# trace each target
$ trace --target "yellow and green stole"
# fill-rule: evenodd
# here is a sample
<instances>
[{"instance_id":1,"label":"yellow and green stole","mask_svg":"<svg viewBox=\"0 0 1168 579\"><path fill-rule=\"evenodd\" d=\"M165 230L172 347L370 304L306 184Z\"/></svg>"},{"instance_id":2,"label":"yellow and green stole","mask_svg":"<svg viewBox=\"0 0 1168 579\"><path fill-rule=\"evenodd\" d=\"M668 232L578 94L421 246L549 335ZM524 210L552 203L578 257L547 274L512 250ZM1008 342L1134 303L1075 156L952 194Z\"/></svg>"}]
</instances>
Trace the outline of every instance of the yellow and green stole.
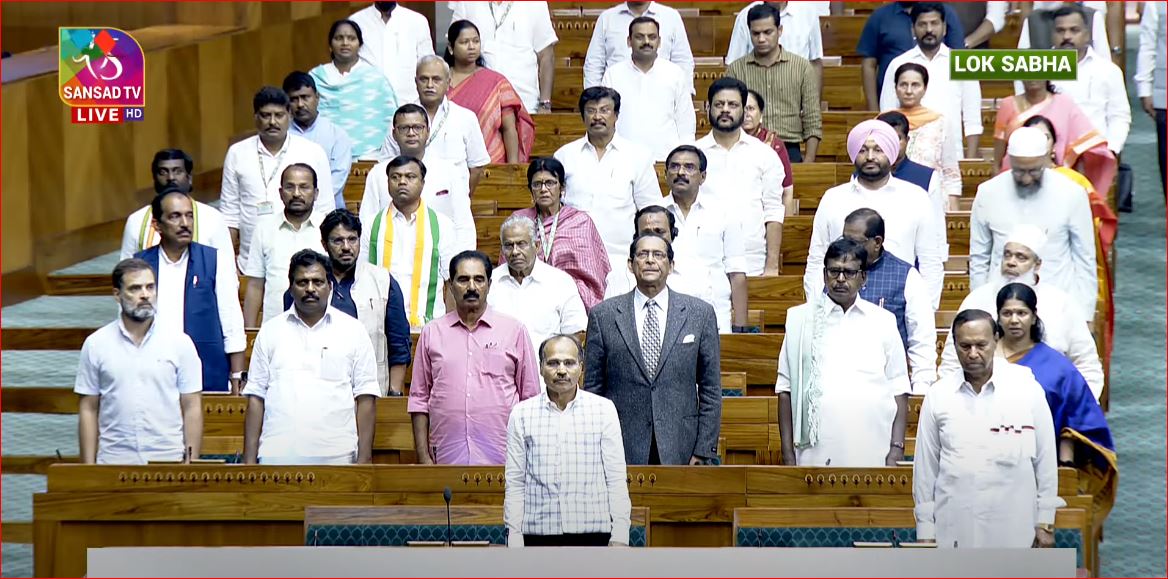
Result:
<instances>
[{"instance_id":1,"label":"yellow and green stole","mask_svg":"<svg viewBox=\"0 0 1168 579\"><path fill-rule=\"evenodd\" d=\"M416 234L410 294L410 309L407 313L411 327L420 327L433 320L436 300L441 299L442 285L440 271L439 242L441 233L436 212L419 201L414 228ZM395 210L392 205L377 214L373 222L367 256L370 263L381 266L388 271L392 271L394 232L394 221L390 212Z\"/></svg>"},{"instance_id":2,"label":"yellow and green stole","mask_svg":"<svg viewBox=\"0 0 1168 579\"><path fill-rule=\"evenodd\" d=\"M137 247L140 252L156 245L160 242L160 237L158 232L153 223L152 209L148 207L141 223ZM199 208L197 203L192 203L193 209L193 222L192 237L195 242L202 243L199 233Z\"/></svg>"}]
</instances>

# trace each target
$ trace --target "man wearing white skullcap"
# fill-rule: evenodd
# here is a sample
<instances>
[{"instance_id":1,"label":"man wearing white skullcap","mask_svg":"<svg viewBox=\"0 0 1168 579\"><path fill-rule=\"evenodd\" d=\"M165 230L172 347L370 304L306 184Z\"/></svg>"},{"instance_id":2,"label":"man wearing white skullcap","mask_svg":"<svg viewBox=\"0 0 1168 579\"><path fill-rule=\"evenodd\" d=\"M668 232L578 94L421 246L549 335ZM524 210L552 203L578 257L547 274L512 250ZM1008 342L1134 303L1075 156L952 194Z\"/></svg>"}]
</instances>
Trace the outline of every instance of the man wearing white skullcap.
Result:
<instances>
[{"instance_id":1,"label":"man wearing white skullcap","mask_svg":"<svg viewBox=\"0 0 1168 579\"><path fill-rule=\"evenodd\" d=\"M1030 224L1018 224L1007 237L1002 254L1000 270L991 275L989 282L972 291L963 301L957 310L978 309L997 315L996 298L999 289L1009 283L1023 283L1032 287L1037 295L1039 314L1044 326L1043 342L1071 360L1087 382L1096 400L1101 395L1104 383L1104 376L1096 345L1079 308L1074 305L1072 297L1058 287L1048 283L1040 283L1042 276L1038 275L1043 265L1042 251L1047 242L1047 235L1042 229ZM950 335L943 349L938 378L962 371Z\"/></svg>"},{"instance_id":2,"label":"man wearing white skullcap","mask_svg":"<svg viewBox=\"0 0 1168 579\"><path fill-rule=\"evenodd\" d=\"M880 214L885 222L884 248L910 264L915 263L924 282L934 310L938 308L943 281L945 255L946 251L944 218L936 213L926 191L918 186L891 176L891 166L899 154L899 136L889 124L878 120L867 120L856 125L848 135L847 149L855 167L854 175L848 183L834 187L825 192L816 211L804 279L804 288L808 297L823 292L823 261L828 245L842 236L846 217L856 209L869 208Z\"/></svg>"},{"instance_id":3,"label":"man wearing white skullcap","mask_svg":"<svg viewBox=\"0 0 1168 579\"><path fill-rule=\"evenodd\" d=\"M1042 256L1044 284L1054 285L1069 295L1084 319L1094 319L1098 285L1093 220L1088 198L1085 191L1071 179L1047 168L1049 161L1048 145L1044 133L1035 127L1023 127L1012 132L1008 144L1011 169L988 180L979 186L972 210L970 225L970 285L973 290L993 281L992 273L1000 270L1008 236L1021 224L1030 224L1045 232L1046 242L1032 251Z\"/></svg>"}]
</instances>

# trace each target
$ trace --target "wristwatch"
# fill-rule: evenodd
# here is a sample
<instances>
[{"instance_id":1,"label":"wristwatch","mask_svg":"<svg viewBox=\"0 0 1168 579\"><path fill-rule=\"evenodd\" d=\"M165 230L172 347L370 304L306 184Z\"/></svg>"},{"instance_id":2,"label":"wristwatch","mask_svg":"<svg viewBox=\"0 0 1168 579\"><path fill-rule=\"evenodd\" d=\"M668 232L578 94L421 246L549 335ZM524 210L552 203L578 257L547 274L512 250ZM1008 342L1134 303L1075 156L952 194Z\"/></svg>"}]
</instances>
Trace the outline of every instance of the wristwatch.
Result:
<instances>
[{"instance_id":1,"label":"wristwatch","mask_svg":"<svg viewBox=\"0 0 1168 579\"><path fill-rule=\"evenodd\" d=\"M898 448L903 451L905 448L905 443L901 441L894 441L890 443L891 448L892 447Z\"/></svg>"},{"instance_id":2,"label":"wristwatch","mask_svg":"<svg viewBox=\"0 0 1168 579\"><path fill-rule=\"evenodd\" d=\"M546 107L550 109L551 107L551 100L541 100L539 101L538 102L538 107Z\"/></svg>"},{"instance_id":3,"label":"wristwatch","mask_svg":"<svg viewBox=\"0 0 1168 579\"><path fill-rule=\"evenodd\" d=\"M234 380L239 380L242 382L247 382L248 372L246 371L242 371L240 372L235 372L230 375L230 378Z\"/></svg>"}]
</instances>

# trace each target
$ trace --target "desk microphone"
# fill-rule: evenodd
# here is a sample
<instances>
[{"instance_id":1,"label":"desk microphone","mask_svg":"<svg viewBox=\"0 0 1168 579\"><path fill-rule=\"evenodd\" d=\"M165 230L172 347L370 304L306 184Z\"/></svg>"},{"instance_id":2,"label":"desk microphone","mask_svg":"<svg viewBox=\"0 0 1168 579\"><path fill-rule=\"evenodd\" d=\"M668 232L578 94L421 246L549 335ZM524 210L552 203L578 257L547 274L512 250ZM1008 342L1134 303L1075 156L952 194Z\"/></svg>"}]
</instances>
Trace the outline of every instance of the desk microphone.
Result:
<instances>
[{"instance_id":1,"label":"desk microphone","mask_svg":"<svg viewBox=\"0 0 1168 579\"><path fill-rule=\"evenodd\" d=\"M452 535L451 512L451 508L452 492L451 488L448 486L444 488L443 495L446 507L447 521L447 540L446 542L447 546L452 546Z\"/></svg>"}]
</instances>

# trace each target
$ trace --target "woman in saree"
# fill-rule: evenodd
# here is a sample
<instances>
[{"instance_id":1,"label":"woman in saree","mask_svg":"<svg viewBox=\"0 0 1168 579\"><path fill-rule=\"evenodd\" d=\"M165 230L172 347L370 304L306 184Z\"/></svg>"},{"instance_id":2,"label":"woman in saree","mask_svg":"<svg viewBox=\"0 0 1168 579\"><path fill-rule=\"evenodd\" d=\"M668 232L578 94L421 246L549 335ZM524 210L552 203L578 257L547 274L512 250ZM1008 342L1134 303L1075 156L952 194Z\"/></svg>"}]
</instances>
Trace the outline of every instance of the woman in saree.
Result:
<instances>
[{"instance_id":1,"label":"woman in saree","mask_svg":"<svg viewBox=\"0 0 1168 579\"><path fill-rule=\"evenodd\" d=\"M929 83L929 73L925 67L916 63L905 63L896 69L894 77L894 87L900 107L896 111L904 114L909 123L909 141L905 154L908 159L937 171L941 177L941 192L946 202L942 204L952 211L958 209L957 204L962 192L962 182L957 151L961 150L961 134L950 134L943 114L921 105Z\"/></svg>"},{"instance_id":2,"label":"woman in saree","mask_svg":"<svg viewBox=\"0 0 1168 579\"><path fill-rule=\"evenodd\" d=\"M1105 195L1114 181L1118 168L1117 158L1108 148L1107 141L1094 127L1091 121L1079 108L1071 97L1056 93L1053 84L1045 81L1024 81L1022 94L1000 100L994 128L994 149L995 161L1003 171L1009 168L1009 158L1004 154L1006 142L1014 130L1025 125L1030 118L1041 115L1049 120L1057 131L1054 152L1056 164L1074 169L1091 181L1095 190Z\"/></svg>"},{"instance_id":3,"label":"woman in saree","mask_svg":"<svg viewBox=\"0 0 1168 579\"><path fill-rule=\"evenodd\" d=\"M1069 167L1059 163L1056 146L1058 134L1050 120L1040 115L1035 115L1024 121L1023 126L1037 128L1047 134L1054 170L1072 179L1088 193L1093 216L1096 244L1097 273L1100 303L1107 304L1104 338L1103 359L1109 360L1111 352L1114 329L1114 294L1112 286L1111 263L1110 259L1118 227L1118 218L1104 197L1095 190L1093 183L1080 173Z\"/></svg>"},{"instance_id":4,"label":"woman in saree","mask_svg":"<svg viewBox=\"0 0 1168 579\"><path fill-rule=\"evenodd\" d=\"M476 26L468 20L459 20L452 23L448 30L448 46L444 58L451 68L453 78L447 95L451 101L474 112L477 116L491 162L495 164L528 162L535 135L535 125L517 93L504 76L485 67L481 51L480 35Z\"/></svg>"},{"instance_id":5,"label":"woman in saree","mask_svg":"<svg viewBox=\"0 0 1168 579\"><path fill-rule=\"evenodd\" d=\"M575 282L587 311L604 299L607 277L611 268L606 248L593 222L587 213L562 204L563 185L565 181L565 169L559 161L551 157L537 157L531 161L526 175L534 207L517 211L513 214L531 218L538 226L536 232L540 246L537 252L537 258L569 274ZM501 258L499 263L505 263L505 258Z\"/></svg>"},{"instance_id":6,"label":"woman in saree","mask_svg":"<svg viewBox=\"0 0 1168 579\"><path fill-rule=\"evenodd\" d=\"M387 79L378 69L357 57L364 39L360 27L352 20L338 20L332 24L328 37L331 61L313 68L310 72L316 83L320 98L319 114L341 127L352 141L352 152L355 159L374 157L384 142L398 104L396 96Z\"/></svg>"},{"instance_id":7,"label":"woman in saree","mask_svg":"<svg viewBox=\"0 0 1168 579\"><path fill-rule=\"evenodd\" d=\"M1095 522L1101 524L1114 502L1118 476L1117 459L1110 431L1104 415L1081 374L1067 358L1042 342L1043 326L1038 314L1036 293L1030 286L1020 283L1011 283L1004 286L995 297L999 323L1004 335L998 343L998 355L1010 362L1030 368L1045 393L1051 412L1058 445L1058 461L1060 466L1075 467L1087 475L1079 477L1081 490L1094 496Z\"/></svg>"}]
</instances>

